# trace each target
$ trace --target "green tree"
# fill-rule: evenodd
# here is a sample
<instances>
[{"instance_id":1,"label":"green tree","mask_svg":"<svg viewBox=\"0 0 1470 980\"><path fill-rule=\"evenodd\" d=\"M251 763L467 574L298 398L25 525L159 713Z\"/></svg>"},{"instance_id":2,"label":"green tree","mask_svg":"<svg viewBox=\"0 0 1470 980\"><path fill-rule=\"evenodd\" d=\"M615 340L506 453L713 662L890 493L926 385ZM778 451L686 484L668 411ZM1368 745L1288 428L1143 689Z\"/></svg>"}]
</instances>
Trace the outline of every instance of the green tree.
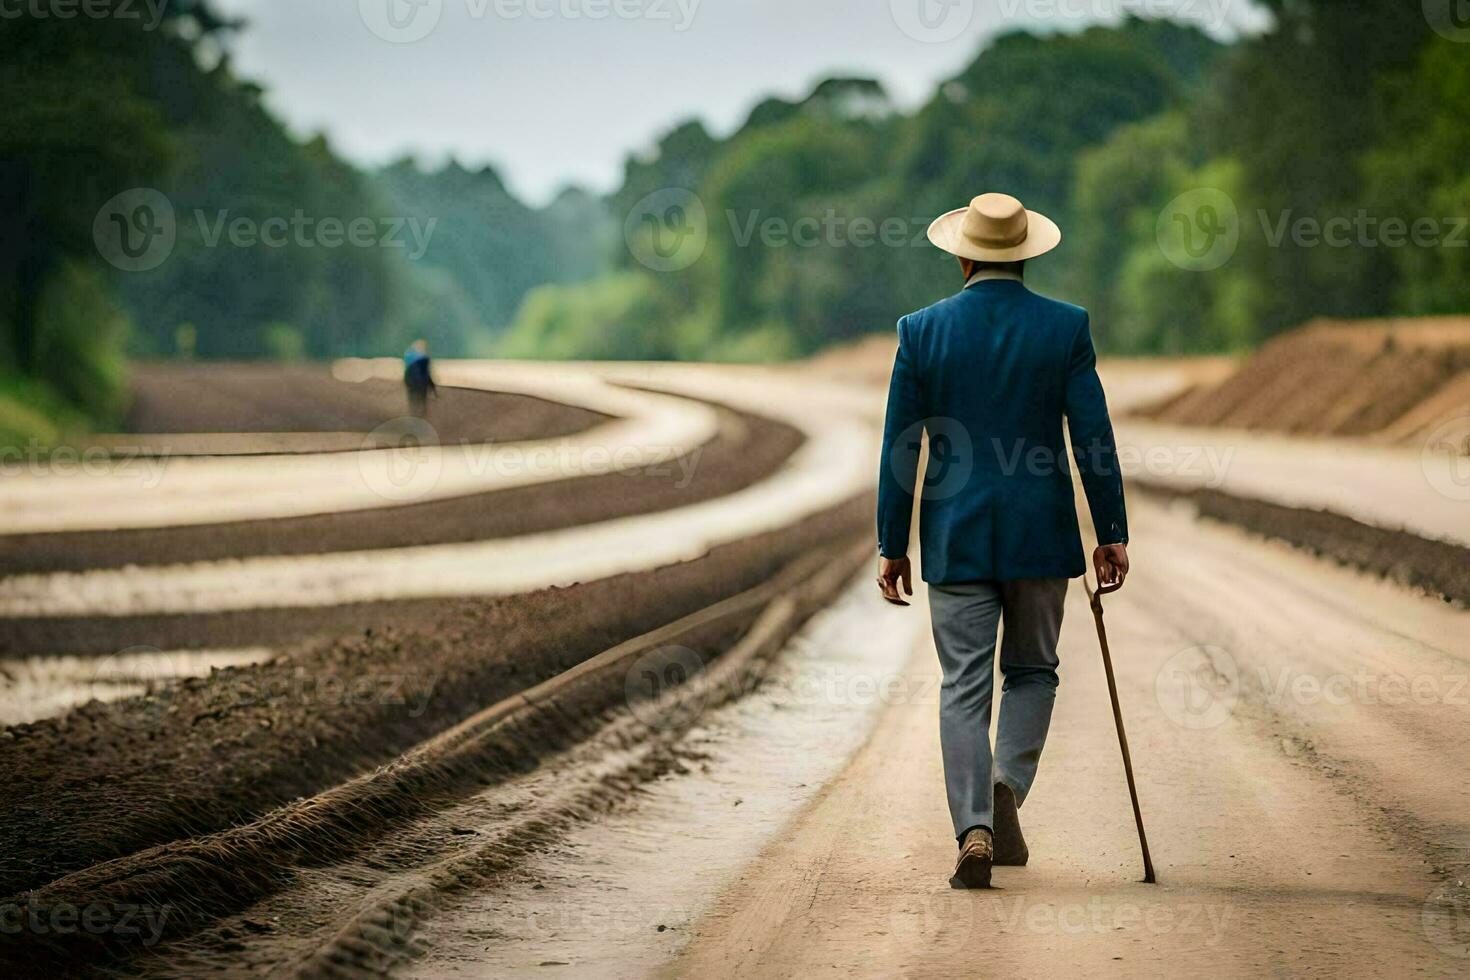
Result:
<instances>
[{"instance_id":1,"label":"green tree","mask_svg":"<svg viewBox=\"0 0 1470 980\"><path fill-rule=\"evenodd\" d=\"M1263 304L1258 285L1246 266L1233 258L1218 268L1200 272L1178 267L1160 246L1156 234L1159 211L1141 207L1131 215L1118 272L1114 299L1110 303L1109 349L1127 353L1176 354L1243 350L1262 339L1260 312ZM1209 187L1236 198L1240 193L1240 165L1228 160L1215 160L1196 171L1180 169L1172 174L1173 184L1163 191L1166 200L1193 188Z\"/></svg>"},{"instance_id":2,"label":"green tree","mask_svg":"<svg viewBox=\"0 0 1470 980\"><path fill-rule=\"evenodd\" d=\"M1396 217L1410 224L1424 219L1434 224L1433 244L1428 237L1386 251L1398 275L1394 306L1401 312L1419 314L1462 313L1470 308L1470 253L1464 224L1470 217L1470 175L1465 166L1470 157L1470 64L1462 45L1438 37L1426 48L1414 69L1385 78L1383 87L1385 123L1383 140L1365 159L1369 196L1381 217Z\"/></svg>"},{"instance_id":3,"label":"green tree","mask_svg":"<svg viewBox=\"0 0 1470 980\"><path fill-rule=\"evenodd\" d=\"M1076 267L1074 300L1090 309L1093 328L1099 344L1110 350L1138 350L1146 335L1131 331L1128 325L1118 322L1116 302L1124 263L1137 248L1147 249L1155 246L1155 222L1160 211L1186 181L1188 174L1205 161L1197 142L1191 139L1187 117L1176 110L1118 129L1106 143L1080 154L1072 203L1073 220L1067 232L1070 247L1069 260Z\"/></svg>"},{"instance_id":4,"label":"green tree","mask_svg":"<svg viewBox=\"0 0 1470 980\"><path fill-rule=\"evenodd\" d=\"M1347 6L1331 0L1265 0L1276 20L1273 30L1235 46L1203 107L1205 123L1201 130L1213 155L1228 155L1240 161L1242 200L1253 220L1264 214L1266 222L1307 218L1322 222L1374 206L1365 193L1360 160L1383 136L1383 117L1373 109L1381 75L1410 67L1431 33L1420 4L1391 0L1362 0ZM1349 317L1386 313L1394 290L1394 267L1371 250L1301 247L1289 239L1276 247L1256 247L1260 242L1243 242L1241 260L1261 287L1265 330L1275 331L1320 315Z\"/></svg>"}]
</instances>

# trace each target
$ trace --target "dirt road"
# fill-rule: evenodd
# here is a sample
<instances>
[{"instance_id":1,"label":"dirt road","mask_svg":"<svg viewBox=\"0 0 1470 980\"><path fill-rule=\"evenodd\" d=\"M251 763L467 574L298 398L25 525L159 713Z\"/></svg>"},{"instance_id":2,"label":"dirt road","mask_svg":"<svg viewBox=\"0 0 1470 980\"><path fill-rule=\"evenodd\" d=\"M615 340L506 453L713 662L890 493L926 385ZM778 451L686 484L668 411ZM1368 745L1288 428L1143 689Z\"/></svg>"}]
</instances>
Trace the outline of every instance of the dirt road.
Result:
<instances>
[{"instance_id":1,"label":"dirt road","mask_svg":"<svg viewBox=\"0 0 1470 980\"><path fill-rule=\"evenodd\" d=\"M763 687L704 700L704 686L677 679L772 655L862 560L881 392L825 373L606 364L568 371L558 383L583 412L621 398L629 414L569 438L665 419L705 460L676 493L623 473L536 483L552 509L538 528L467 519L411 549L368 520L410 521L413 507L374 506L351 518L307 509L281 526L323 532L317 548L236 547L249 534L219 535L218 553L184 559L200 539L138 526L123 534L65 528L11 538L30 547L0 579L0 596L42 603L0 626L0 641L76 663L129 639L246 663L117 702L4 732L0 760L11 793L9 891L42 912L96 902L148 906L168 922L159 945L82 948L41 928L33 937L71 968L118 957L148 976L251 971L325 975L806 976L838 970L857 975L1462 975L1470 965L1470 791L1462 742L1470 712L1470 611L1200 517L1188 501L1132 496L1134 575L1107 610L1160 884L1144 886L1089 614L1078 588L1070 598L1055 732L1025 813L1033 865L997 871L995 890L971 894L946 887L952 856L937 749L937 668L922 603L902 612L879 603L864 576L789 645ZM1366 494L1368 483L1310 479L1317 466L1288 451L1241 453L1229 473ZM315 679L430 679L422 697L328 698ZM1115 409L1179 381L1148 369L1109 385ZM349 590L342 572L366 561L385 588ZM48 692L35 670L9 677L27 703ZM531 486L445 500L471 511ZM1342 443L1332 473L1375 471ZM156 549L130 569L126 551L146 535ZM1464 519L1448 497L1433 526ZM601 496L613 479L628 485L615 507ZM1396 485L1410 486L1415 472L1397 455Z\"/></svg>"},{"instance_id":2,"label":"dirt road","mask_svg":"<svg viewBox=\"0 0 1470 980\"><path fill-rule=\"evenodd\" d=\"M992 892L952 892L945 882L954 850L944 805L934 696L891 704L851 763L718 898L680 959L662 968L668 975L1097 976L1182 975L1462 976L1470 964L1470 938L1453 881L1465 878L1470 812L1462 739L1470 714L1469 613L1145 503L1135 507L1135 570L1125 591L1109 599L1107 616L1160 884L1144 885L1089 611L1079 588L1070 595L1062 647L1063 681L1042 774L1022 814L1033 855L1029 868L997 870ZM926 641L906 660L901 690L934 692L935 654Z\"/></svg>"}]
</instances>

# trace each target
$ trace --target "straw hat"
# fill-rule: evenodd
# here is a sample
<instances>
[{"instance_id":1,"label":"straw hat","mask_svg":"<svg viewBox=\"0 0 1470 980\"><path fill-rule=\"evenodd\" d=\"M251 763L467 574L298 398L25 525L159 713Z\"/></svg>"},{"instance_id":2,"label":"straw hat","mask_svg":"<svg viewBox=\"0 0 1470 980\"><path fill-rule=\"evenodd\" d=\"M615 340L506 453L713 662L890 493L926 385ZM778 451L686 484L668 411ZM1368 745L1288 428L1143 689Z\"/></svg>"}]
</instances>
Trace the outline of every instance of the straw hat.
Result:
<instances>
[{"instance_id":1,"label":"straw hat","mask_svg":"<svg viewBox=\"0 0 1470 980\"><path fill-rule=\"evenodd\" d=\"M1036 257L1055 248L1061 241L1061 231L1052 220L1037 212L1026 210L1018 199L999 193L987 193L974 198L967 207L949 212L932 221L927 233L929 240L940 249L963 258L994 262L1020 261Z\"/></svg>"}]
</instances>

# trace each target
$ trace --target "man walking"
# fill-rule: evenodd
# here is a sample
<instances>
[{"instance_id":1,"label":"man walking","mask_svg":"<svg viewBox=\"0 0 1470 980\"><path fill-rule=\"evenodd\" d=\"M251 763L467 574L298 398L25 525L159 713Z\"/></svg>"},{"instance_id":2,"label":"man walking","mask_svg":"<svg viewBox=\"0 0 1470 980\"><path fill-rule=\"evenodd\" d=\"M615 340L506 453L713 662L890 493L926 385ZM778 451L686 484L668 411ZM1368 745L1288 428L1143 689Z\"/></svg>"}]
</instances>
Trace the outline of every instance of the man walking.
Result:
<instances>
[{"instance_id":1,"label":"man walking","mask_svg":"<svg viewBox=\"0 0 1470 980\"><path fill-rule=\"evenodd\" d=\"M404 354L404 382L407 393L410 414L417 418L427 418L428 395L436 393L427 341L423 338L414 341Z\"/></svg>"},{"instance_id":2,"label":"man walking","mask_svg":"<svg viewBox=\"0 0 1470 980\"><path fill-rule=\"evenodd\" d=\"M878 497L879 587L885 599L901 606L913 591L908 551L921 432L929 435L930 459L922 491L919 518L923 579L928 583L933 635L942 667L941 742L949 808L961 853L950 885L961 888L989 886L992 864L1020 866L1029 860L1017 813L1032 785L1049 727L1058 678L1056 651L1068 579L1084 574L1085 563L1062 427L1064 417L1099 542L1092 559L1099 582L1121 584L1128 571L1127 528L1121 473L1085 310L1032 293L1023 283L1024 262L1056 248L1062 236L1054 222L1007 195L990 193L932 222L929 241L960 259L963 291L898 321L899 346L889 389ZM990 733L997 627L1005 623L1000 668L1004 681L994 753Z\"/></svg>"}]
</instances>

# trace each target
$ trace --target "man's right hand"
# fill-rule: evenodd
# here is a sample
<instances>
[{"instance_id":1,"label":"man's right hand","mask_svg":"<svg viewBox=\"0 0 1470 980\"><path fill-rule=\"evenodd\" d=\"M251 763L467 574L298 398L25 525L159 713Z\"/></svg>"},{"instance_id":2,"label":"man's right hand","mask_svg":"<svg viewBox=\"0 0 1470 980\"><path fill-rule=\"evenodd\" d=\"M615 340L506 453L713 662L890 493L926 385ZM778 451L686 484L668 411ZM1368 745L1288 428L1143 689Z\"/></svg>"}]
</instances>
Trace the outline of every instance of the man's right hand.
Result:
<instances>
[{"instance_id":1,"label":"man's right hand","mask_svg":"<svg viewBox=\"0 0 1470 980\"><path fill-rule=\"evenodd\" d=\"M905 594L912 596L911 564L908 558L890 559L880 557L880 567L877 582L883 597L889 603L900 606L911 605L899 594L900 584Z\"/></svg>"},{"instance_id":2,"label":"man's right hand","mask_svg":"<svg viewBox=\"0 0 1470 980\"><path fill-rule=\"evenodd\" d=\"M1093 563L1099 587L1116 585L1121 587L1129 570L1129 562L1126 544L1098 545L1093 554Z\"/></svg>"}]
</instances>

